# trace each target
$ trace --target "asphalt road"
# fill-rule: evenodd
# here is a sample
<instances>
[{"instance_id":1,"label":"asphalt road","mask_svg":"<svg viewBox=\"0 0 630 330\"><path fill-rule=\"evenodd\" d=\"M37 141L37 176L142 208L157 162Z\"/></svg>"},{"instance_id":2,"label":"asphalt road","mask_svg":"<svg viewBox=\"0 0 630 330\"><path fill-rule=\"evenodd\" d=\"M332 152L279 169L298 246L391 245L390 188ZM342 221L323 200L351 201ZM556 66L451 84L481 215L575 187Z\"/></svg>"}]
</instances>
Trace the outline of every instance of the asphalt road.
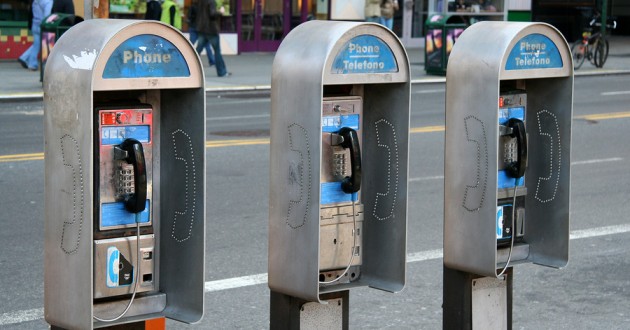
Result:
<instances>
[{"instance_id":1,"label":"asphalt road","mask_svg":"<svg viewBox=\"0 0 630 330\"><path fill-rule=\"evenodd\" d=\"M600 77L578 77L575 82L572 156L571 223L572 235L569 266L561 270L521 264L515 268L513 329L630 329L630 178L630 140L626 135L630 122L630 75ZM265 283L267 268L268 178L269 147L267 143L270 117L268 94L220 95L208 95L208 141L216 141L207 150L207 179L206 313L202 323L192 327L169 321L168 328L257 329L269 328L269 290ZM42 103L0 103L0 222L4 227L0 232L0 328L17 329L42 329L46 327L43 317L43 162ZM438 130L411 134L409 201L407 286L401 293L392 294L367 288L352 289L350 296L350 328L441 329L443 185L443 130ZM413 86L411 128L444 125L444 84Z\"/></svg>"}]
</instances>

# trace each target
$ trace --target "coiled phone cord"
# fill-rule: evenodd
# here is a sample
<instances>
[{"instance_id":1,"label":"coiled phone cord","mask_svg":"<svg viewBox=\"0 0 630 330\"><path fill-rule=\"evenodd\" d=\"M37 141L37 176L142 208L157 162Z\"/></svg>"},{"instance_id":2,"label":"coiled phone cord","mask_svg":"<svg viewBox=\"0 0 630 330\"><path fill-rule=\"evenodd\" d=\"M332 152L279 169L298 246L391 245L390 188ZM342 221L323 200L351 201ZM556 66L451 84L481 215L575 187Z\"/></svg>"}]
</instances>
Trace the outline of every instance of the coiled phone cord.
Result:
<instances>
[{"instance_id":1,"label":"coiled phone cord","mask_svg":"<svg viewBox=\"0 0 630 330\"><path fill-rule=\"evenodd\" d=\"M353 224L353 245L350 260L347 266L342 274L334 279L329 281L319 281L319 284L331 284L337 282L347 274L352 264L355 255L356 245L356 237L357 235L356 220L355 203L356 202L352 201Z\"/></svg>"},{"instance_id":2,"label":"coiled phone cord","mask_svg":"<svg viewBox=\"0 0 630 330\"><path fill-rule=\"evenodd\" d=\"M515 220L516 200L516 196L518 184L515 184L514 188L514 192L512 208L512 213L511 226L512 230L510 242L510 247L507 260L505 265L499 274L496 274L496 269L495 271L496 277L499 278L504 274L509 267L512 255L515 238L516 234L515 229Z\"/></svg>"},{"instance_id":3,"label":"coiled phone cord","mask_svg":"<svg viewBox=\"0 0 630 330\"><path fill-rule=\"evenodd\" d=\"M94 319L101 322L113 322L118 320L125 316L129 310L135 298L137 291L138 282L140 270L140 236L140 216L141 212L135 213L137 235L136 236L137 240L136 263L134 284L133 291L131 298L125 309L121 314L114 318L110 319L106 319L100 318L94 315L93 316Z\"/></svg>"}]
</instances>

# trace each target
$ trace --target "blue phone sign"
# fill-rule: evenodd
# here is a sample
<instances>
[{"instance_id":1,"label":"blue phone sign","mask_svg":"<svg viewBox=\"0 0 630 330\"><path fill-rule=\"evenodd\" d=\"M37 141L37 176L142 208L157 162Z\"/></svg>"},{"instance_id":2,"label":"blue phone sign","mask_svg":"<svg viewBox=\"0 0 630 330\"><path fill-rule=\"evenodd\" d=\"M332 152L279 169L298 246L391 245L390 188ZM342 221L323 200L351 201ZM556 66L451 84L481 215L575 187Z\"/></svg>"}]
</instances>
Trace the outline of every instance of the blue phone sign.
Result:
<instances>
[{"instance_id":1,"label":"blue phone sign","mask_svg":"<svg viewBox=\"0 0 630 330\"><path fill-rule=\"evenodd\" d=\"M373 73L394 73L399 71L396 59L390 47L378 37L371 35L361 35L351 39L344 45L336 56L332 65L332 74Z\"/></svg>"},{"instance_id":2,"label":"blue phone sign","mask_svg":"<svg viewBox=\"0 0 630 330\"><path fill-rule=\"evenodd\" d=\"M103 79L128 78L165 77L190 77L190 71L187 63L179 49L169 41L159 36L147 34L134 36L128 39L116 48L107 61L103 74Z\"/></svg>"},{"instance_id":3,"label":"blue phone sign","mask_svg":"<svg viewBox=\"0 0 630 330\"><path fill-rule=\"evenodd\" d=\"M555 68L563 68L563 62L558 48L553 41L546 36L541 34L530 34L519 40L514 46L510 52L506 62L505 69L510 70L540 69Z\"/></svg>"}]
</instances>

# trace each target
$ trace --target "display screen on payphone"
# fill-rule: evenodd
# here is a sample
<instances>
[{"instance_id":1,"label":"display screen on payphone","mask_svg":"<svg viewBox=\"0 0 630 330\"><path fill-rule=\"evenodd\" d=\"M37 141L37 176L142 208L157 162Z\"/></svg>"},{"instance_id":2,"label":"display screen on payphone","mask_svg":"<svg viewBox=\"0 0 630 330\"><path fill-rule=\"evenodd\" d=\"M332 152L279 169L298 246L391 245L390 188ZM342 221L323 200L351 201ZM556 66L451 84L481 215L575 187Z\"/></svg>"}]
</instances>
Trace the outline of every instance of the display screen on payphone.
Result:
<instances>
[{"instance_id":1,"label":"display screen on payphone","mask_svg":"<svg viewBox=\"0 0 630 330\"><path fill-rule=\"evenodd\" d=\"M320 284L329 284L346 283L358 279L361 262L361 232L363 221L363 206L360 195L361 177L361 135L362 99L357 95L347 97L330 97L324 99L322 113L322 163L320 177L320 202Z\"/></svg>"},{"instance_id":2,"label":"display screen on payphone","mask_svg":"<svg viewBox=\"0 0 630 330\"><path fill-rule=\"evenodd\" d=\"M525 197L527 190L524 184L524 177L527 164L527 137L525 129L526 117L526 93L522 90L512 90L501 94L499 100L499 123L498 175L497 179L498 193L496 224L496 232L497 242L499 246L512 244L516 240L522 239L525 229L524 224ZM512 236L516 235L513 241Z\"/></svg>"},{"instance_id":3,"label":"display screen on payphone","mask_svg":"<svg viewBox=\"0 0 630 330\"><path fill-rule=\"evenodd\" d=\"M154 248L155 244L153 222L152 184L153 162L153 111L150 105L139 104L134 106L100 107L95 108L98 120L95 134L98 156L95 169L97 184L95 203L94 244L94 295L95 299L154 290Z\"/></svg>"}]
</instances>

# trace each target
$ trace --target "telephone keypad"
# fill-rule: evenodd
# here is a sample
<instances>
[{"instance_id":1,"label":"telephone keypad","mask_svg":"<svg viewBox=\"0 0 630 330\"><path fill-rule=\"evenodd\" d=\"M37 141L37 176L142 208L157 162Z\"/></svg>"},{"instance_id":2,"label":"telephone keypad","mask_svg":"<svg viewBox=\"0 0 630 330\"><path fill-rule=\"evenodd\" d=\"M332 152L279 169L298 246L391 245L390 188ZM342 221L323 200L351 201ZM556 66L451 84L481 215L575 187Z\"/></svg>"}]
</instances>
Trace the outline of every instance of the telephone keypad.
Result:
<instances>
[{"instance_id":1,"label":"telephone keypad","mask_svg":"<svg viewBox=\"0 0 630 330\"><path fill-rule=\"evenodd\" d=\"M116 184L117 188L117 195L120 197L134 193L135 191L133 165L124 163L119 165L119 167L116 173L117 175L117 180Z\"/></svg>"}]
</instances>

